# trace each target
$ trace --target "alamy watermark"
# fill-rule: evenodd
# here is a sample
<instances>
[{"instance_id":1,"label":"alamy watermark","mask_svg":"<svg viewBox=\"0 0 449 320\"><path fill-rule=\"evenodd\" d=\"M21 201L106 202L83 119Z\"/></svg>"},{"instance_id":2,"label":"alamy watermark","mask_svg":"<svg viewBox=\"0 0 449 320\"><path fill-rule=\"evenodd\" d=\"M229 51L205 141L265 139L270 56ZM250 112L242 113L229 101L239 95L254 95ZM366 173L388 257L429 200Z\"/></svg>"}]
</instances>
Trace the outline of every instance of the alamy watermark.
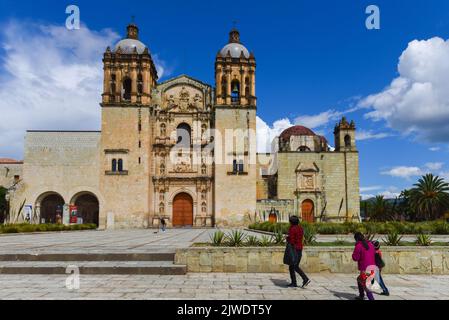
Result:
<instances>
[{"instance_id":1,"label":"alamy watermark","mask_svg":"<svg viewBox=\"0 0 449 320\"><path fill-rule=\"evenodd\" d=\"M66 274L69 274L65 281L66 289L70 291L79 290L80 288L80 271L78 266L74 265L68 265L66 269Z\"/></svg>"},{"instance_id":2,"label":"alamy watermark","mask_svg":"<svg viewBox=\"0 0 449 320\"><path fill-rule=\"evenodd\" d=\"M66 9L66 14L70 15L66 18L66 28L69 30L79 30L80 28L80 10L78 6L74 5L68 5Z\"/></svg>"},{"instance_id":3,"label":"alamy watermark","mask_svg":"<svg viewBox=\"0 0 449 320\"><path fill-rule=\"evenodd\" d=\"M370 30L380 30L380 8L376 5L371 5L367 7L365 12L369 15L366 20L365 23L367 29Z\"/></svg>"}]
</instances>

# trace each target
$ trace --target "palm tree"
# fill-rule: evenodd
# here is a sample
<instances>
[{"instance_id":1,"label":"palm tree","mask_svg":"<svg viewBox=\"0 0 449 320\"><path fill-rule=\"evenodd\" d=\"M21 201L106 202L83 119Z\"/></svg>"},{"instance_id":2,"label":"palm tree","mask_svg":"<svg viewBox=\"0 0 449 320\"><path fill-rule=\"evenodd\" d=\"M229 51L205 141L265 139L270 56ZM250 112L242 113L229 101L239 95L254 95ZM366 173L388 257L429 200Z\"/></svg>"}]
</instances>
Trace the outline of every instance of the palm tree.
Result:
<instances>
[{"instance_id":1,"label":"palm tree","mask_svg":"<svg viewBox=\"0 0 449 320\"><path fill-rule=\"evenodd\" d=\"M410 190L410 203L411 207L419 217L428 220L439 218L449 207L449 184L439 177L428 174L419 179L418 183L414 184L414 188Z\"/></svg>"},{"instance_id":2,"label":"palm tree","mask_svg":"<svg viewBox=\"0 0 449 320\"><path fill-rule=\"evenodd\" d=\"M369 210L369 215L370 221L386 221L391 219L392 218L391 213L390 206L387 200L381 195L377 195L374 199L370 201Z\"/></svg>"}]
</instances>

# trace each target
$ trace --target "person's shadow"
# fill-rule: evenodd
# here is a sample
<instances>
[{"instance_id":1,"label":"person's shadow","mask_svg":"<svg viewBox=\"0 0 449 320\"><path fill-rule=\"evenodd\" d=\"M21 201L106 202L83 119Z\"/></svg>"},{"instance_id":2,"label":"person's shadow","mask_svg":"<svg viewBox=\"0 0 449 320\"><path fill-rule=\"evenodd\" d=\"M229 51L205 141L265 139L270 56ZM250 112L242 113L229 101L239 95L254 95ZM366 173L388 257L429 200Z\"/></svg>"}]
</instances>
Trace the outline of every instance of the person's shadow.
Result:
<instances>
[{"instance_id":1,"label":"person's shadow","mask_svg":"<svg viewBox=\"0 0 449 320\"><path fill-rule=\"evenodd\" d=\"M330 290L330 294L331 292L335 297L346 300L354 300L354 299L356 296L357 295L345 292L339 292Z\"/></svg>"},{"instance_id":2,"label":"person's shadow","mask_svg":"<svg viewBox=\"0 0 449 320\"><path fill-rule=\"evenodd\" d=\"M271 279L272 283L276 286L284 288L287 288L290 283L288 283L290 282L283 279Z\"/></svg>"}]
</instances>

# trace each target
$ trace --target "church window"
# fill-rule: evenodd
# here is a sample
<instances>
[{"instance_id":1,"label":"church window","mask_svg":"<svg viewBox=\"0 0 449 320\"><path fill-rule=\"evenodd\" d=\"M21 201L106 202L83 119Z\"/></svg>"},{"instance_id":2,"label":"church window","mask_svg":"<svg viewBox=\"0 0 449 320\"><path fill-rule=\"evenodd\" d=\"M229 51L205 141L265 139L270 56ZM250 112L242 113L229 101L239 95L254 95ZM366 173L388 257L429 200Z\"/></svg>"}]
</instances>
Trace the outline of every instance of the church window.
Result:
<instances>
[{"instance_id":1,"label":"church window","mask_svg":"<svg viewBox=\"0 0 449 320\"><path fill-rule=\"evenodd\" d=\"M344 139L345 145L345 147L351 147L351 137L348 135L346 135Z\"/></svg>"},{"instance_id":2,"label":"church window","mask_svg":"<svg viewBox=\"0 0 449 320\"><path fill-rule=\"evenodd\" d=\"M132 81L130 78L129 78L125 78L123 82L123 99L127 101L131 100Z\"/></svg>"},{"instance_id":3,"label":"church window","mask_svg":"<svg viewBox=\"0 0 449 320\"><path fill-rule=\"evenodd\" d=\"M114 159L112 161L112 166L111 170L112 172L116 172L117 170L117 161L118 160Z\"/></svg>"},{"instance_id":4,"label":"church window","mask_svg":"<svg viewBox=\"0 0 449 320\"><path fill-rule=\"evenodd\" d=\"M232 90L231 93L231 100L233 104L235 104L239 103L240 97L240 85L239 81L235 80L234 80L231 85Z\"/></svg>"},{"instance_id":5,"label":"church window","mask_svg":"<svg viewBox=\"0 0 449 320\"><path fill-rule=\"evenodd\" d=\"M297 150L297 151L302 152L310 152L311 150L309 147L305 146L300 146Z\"/></svg>"},{"instance_id":6,"label":"church window","mask_svg":"<svg viewBox=\"0 0 449 320\"><path fill-rule=\"evenodd\" d=\"M237 160L233 160L233 173L234 173L236 174L238 170Z\"/></svg>"},{"instance_id":7,"label":"church window","mask_svg":"<svg viewBox=\"0 0 449 320\"><path fill-rule=\"evenodd\" d=\"M118 171L118 172L122 172L124 171L123 168L123 159L119 159L117 163Z\"/></svg>"},{"instance_id":8,"label":"church window","mask_svg":"<svg viewBox=\"0 0 449 320\"><path fill-rule=\"evenodd\" d=\"M138 90L138 94L142 94L143 92L143 79L142 74L139 74L138 77L138 85L137 83Z\"/></svg>"},{"instance_id":9,"label":"church window","mask_svg":"<svg viewBox=\"0 0 449 320\"><path fill-rule=\"evenodd\" d=\"M181 123L177 128L177 144L181 146L190 146L191 142L191 128L188 124L184 123Z\"/></svg>"},{"instance_id":10,"label":"church window","mask_svg":"<svg viewBox=\"0 0 449 320\"><path fill-rule=\"evenodd\" d=\"M244 164L243 160L240 160L238 164L238 171L239 173L243 173L244 171Z\"/></svg>"}]
</instances>

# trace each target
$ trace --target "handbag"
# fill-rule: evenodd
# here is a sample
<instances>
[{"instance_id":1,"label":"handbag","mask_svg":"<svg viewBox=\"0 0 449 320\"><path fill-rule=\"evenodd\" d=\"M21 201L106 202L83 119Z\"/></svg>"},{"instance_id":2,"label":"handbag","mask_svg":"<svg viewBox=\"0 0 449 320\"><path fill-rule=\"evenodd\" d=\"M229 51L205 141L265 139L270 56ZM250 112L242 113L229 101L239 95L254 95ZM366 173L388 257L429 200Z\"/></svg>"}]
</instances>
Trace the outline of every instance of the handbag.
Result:
<instances>
[{"instance_id":1,"label":"handbag","mask_svg":"<svg viewBox=\"0 0 449 320\"><path fill-rule=\"evenodd\" d=\"M290 265L288 266L294 265L297 260L297 253L295 249L292 244L288 243L287 242L284 256L283 263L286 265Z\"/></svg>"}]
</instances>

